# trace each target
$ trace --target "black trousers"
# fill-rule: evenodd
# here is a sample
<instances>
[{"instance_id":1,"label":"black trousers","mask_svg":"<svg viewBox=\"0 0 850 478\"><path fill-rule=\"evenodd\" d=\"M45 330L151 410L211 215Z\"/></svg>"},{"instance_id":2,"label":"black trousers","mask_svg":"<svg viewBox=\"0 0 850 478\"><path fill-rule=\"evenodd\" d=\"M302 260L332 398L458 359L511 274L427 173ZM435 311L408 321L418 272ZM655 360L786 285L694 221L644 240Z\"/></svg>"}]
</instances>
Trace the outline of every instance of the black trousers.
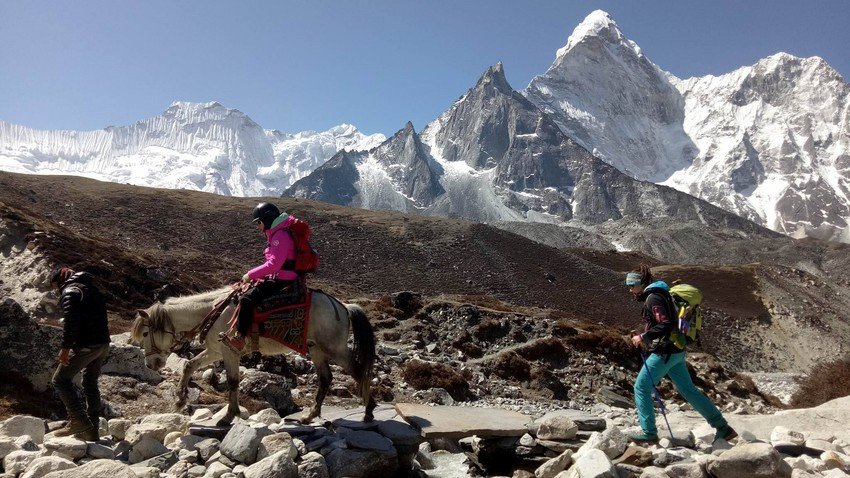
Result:
<instances>
[{"instance_id":1,"label":"black trousers","mask_svg":"<svg viewBox=\"0 0 850 478\"><path fill-rule=\"evenodd\" d=\"M93 425L97 426L101 413L101 398L98 386L98 379L101 374L101 368L109 354L109 343L73 349L68 365L59 365L53 376L52 380L54 387L65 406L70 418L74 418L83 422L90 420ZM76 390L72 380L82 371L82 382L85 399L85 405Z\"/></svg>"},{"instance_id":2,"label":"black trousers","mask_svg":"<svg viewBox=\"0 0 850 478\"><path fill-rule=\"evenodd\" d=\"M237 330L239 334L244 337L249 334L253 320L254 311L256 307L261 305L265 301L281 294L281 300L285 300L289 295L297 296L298 281L291 281L273 280L264 280L248 290L239 300L240 307L239 312Z\"/></svg>"}]
</instances>

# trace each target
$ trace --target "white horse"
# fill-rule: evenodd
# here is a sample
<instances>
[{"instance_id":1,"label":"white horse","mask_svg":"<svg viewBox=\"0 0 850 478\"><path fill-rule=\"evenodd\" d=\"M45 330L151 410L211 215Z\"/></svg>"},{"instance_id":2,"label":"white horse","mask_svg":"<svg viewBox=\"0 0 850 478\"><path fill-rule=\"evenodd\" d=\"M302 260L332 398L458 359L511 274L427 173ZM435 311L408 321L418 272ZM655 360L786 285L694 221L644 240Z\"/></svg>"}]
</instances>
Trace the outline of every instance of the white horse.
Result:
<instances>
[{"instance_id":1,"label":"white horse","mask_svg":"<svg viewBox=\"0 0 850 478\"><path fill-rule=\"evenodd\" d=\"M320 415L323 401L329 389L332 378L330 361L340 366L356 380L365 408L364 422L372 420L376 404L371 394L371 383L375 354L375 339L373 330L362 308L352 304L346 305L322 291L313 291L307 331L307 344L310 356L317 370L319 381L315 405L301 420L305 423ZM199 325L216 304L228 297L233 289L227 287L199 294L172 298L138 311L132 327L131 341L140 344L145 351L146 366L157 371L164 365L167 355L183 341L193 339L182 335ZM240 356L219 340L219 333L227 331L236 304L230 302L208 332L204 344L205 350L186 363L181 373L177 394L178 402L176 406L178 410L185 406L189 381L194 371L222 359L226 371L229 399L227 414L220 424L230 423L239 413L238 392ZM292 352L292 350L271 339L259 338L260 353L264 355L278 355ZM349 328L353 333L353 349L348 347Z\"/></svg>"}]
</instances>

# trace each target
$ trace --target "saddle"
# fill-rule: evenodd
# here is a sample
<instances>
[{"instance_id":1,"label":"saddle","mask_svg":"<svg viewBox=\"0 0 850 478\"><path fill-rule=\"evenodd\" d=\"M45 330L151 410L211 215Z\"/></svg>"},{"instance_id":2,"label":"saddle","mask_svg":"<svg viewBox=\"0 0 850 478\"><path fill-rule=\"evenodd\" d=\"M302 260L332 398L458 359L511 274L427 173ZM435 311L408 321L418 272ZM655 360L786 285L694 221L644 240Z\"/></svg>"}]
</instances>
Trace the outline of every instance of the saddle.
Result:
<instances>
[{"instance_id":1,"label":"saddle","mask_svg":"<svg viewBox=\"0 0 850 478\"><path fill-rule=\"evenodd\" d=\"M308 351L307 344L307 331L312 292L300 280L293 283L272 296L266 298L254 307L252 325L249 333L250 347L246 347L246 351L259 351L259 338L266 338L274 340L302 355L306 355ZM238 321L239 312L238 307L229 321L231 330L235 328Z\"/></svg>"}]
</instances>

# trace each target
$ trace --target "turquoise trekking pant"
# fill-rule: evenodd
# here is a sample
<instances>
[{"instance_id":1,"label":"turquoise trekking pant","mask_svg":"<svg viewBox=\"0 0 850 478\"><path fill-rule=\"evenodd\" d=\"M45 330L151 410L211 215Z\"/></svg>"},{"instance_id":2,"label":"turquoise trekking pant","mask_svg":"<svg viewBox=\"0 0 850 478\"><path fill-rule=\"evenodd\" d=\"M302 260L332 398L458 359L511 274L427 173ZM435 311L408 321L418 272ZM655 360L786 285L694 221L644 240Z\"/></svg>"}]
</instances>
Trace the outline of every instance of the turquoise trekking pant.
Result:
<instances>
[{"instance_id":1,"label":"turquoise trekking pant","mask_svg":"<svg viewBox=\"0 0 850 478\"><path fill-rule=\"evenodd\" d=\"M640 424L645 433L657 435L653 398L653 389L665 376L669 376L680 394L705 418L712 427L719 428L728 424L717 407L694 385L686 366L685 360L686 352L670 354L665 363L666 354L662 355L652 353L647 356L646 363L641 369L635 382L634 389L635 402Z\"/></svg>"}]
</instances>

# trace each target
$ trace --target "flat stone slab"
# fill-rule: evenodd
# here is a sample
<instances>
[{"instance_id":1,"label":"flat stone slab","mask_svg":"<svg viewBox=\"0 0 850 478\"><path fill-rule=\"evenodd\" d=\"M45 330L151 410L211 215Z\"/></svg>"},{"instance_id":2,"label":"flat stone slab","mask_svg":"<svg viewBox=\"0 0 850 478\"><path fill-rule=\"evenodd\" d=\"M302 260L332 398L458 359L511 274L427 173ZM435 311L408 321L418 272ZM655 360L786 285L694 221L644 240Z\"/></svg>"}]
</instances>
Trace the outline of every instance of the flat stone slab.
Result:
<instances>
[{"instance_id":1,"label":"flat stone slab","mask_svg":"<svg viewBox=\"0 0 850 478\"><path fill-rule=\"evenodd\" d=\"M433 406L409 403L398 403L395 407L399 415L412 425L420 430L424 438L460 438L475 435L482 438L513 437L519 437L527 433L527 424L532 421L532 417L517 412L492 408L484 408L445 406Z\"/></svg>"},{"instance_id":2,"label":"flat stone slab","mask_svg":"<svg viewBox=\"0 0 850 478\"><path fill-rule=\"evenodd\" d=\"M194 423L189 426L188 433L192 435L208 438L215 438L221 440L225 437L231 428L231 426L216 426L216 420L209 420L205 422Z\"/></svg>"}]
</instances>

